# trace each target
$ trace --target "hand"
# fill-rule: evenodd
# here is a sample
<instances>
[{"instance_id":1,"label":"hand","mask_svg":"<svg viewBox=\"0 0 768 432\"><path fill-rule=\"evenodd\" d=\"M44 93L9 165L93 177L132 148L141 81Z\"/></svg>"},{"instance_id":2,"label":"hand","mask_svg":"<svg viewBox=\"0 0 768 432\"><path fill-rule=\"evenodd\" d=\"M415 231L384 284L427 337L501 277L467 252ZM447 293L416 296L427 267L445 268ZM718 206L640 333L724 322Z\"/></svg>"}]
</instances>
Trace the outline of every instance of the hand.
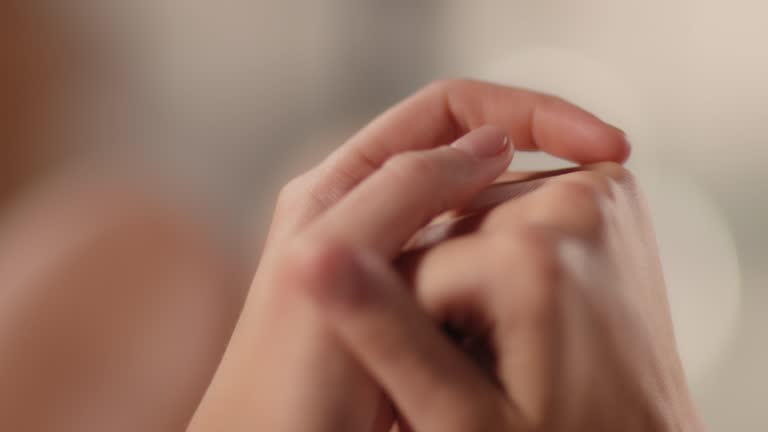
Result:
<instances>
[{"instance_id":1,"label":"hand","mask_svg":"<svg viewBox=\"0 0 768 432\"><path fill-rule=\"evenodd\" d=\"M418 432L531 431L551 432L606 431L701 431L677 355L663 281L649 219L632 176L620 166L609 163L535 176L525 180L495 185L476 199L461 218L428 227L414 241L414 250L401 260L412 283L407 284L376 256L346 256L345 283L333 285L307 285L327 323L392 399L406 424ZM432 323L441 322L480 363L474 363Z\"/></svg>"},{"instance_id":2,"label":"hand","mask_svg":"<svg viewBox=\"0 0 768 432\"><path fill-rule=\"evenodd\" d=\"M379 261L390 272L395 270L390 264L410 237L435 215L463 204L504 172L511 159L512 147L503 143L511 141L516 149L541 150L578 162L626 159L629 149L622 132L562 100L522 90L469 81L449 81L433 84L381 116L311 171L290 182L281 193L267 245L239 323L219 369L191 425L189 430L370 431L383 431L391 425L390 407L377 385L322 324L321 316L304 294L306 288L340 286L355 275L343 270L363 256Z\"/></svg>"}]
</instances>

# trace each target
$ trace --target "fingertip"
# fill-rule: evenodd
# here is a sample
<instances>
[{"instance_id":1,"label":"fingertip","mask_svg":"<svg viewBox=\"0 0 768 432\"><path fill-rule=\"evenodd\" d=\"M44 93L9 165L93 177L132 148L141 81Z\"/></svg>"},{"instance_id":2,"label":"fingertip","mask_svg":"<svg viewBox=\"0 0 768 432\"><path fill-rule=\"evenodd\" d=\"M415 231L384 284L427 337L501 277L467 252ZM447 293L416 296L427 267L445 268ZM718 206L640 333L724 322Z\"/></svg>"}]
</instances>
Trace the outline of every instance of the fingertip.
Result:
<instances>
[{"instance_id":1,"label":"fingertip","mask_svg":"<svg viewBox=\"0 0 768 432\"><path fill-rule=\"evenodd\" d=\"M603 122L602 133L596 140L604 146L605 154L601 161L610 161L620 163L624 163L629 159L631 152L631 144L627 135L622 129L607 123Z\"/></svg>"},{"instance_id":2,"label":"fingertip","mask_svg":"<svg viewBox=\"0 0 768 432\"><path fill-rule=\"evenodd\" d=\"M583 120L582 127L577 129L581 132L581 136L575 135L574 149L579 151L575 155L577 162L588 163L606 161L610 161L622 163L627 160L632 149L624 131L599 119L591 114L584 112L587 116L591 117L590 121Z\"/></svg>"},{"instance_id":3,"label":"fingertip","mask_svg":"<svg viewBox=\"0 0 768 432\"><path fill-rule=\"evenodd\" d=\"M626 133L619 129L621 133L620 140L620 146L619 144L620 151L618 155L619 156L616 161L623 164L630 158L632 151L632 147L631 142L629 138Z\"/></svg>"},{"instance_id":4,"label":"fingertip","mask_svg":"<svg viewBox=\"0 0 768 432\"><path fill-rule=\"evenodd\" d=\"M591 113L564 100L554 97L547 97L541 102L536 110L532 125L534 145L540 149L556 156L562 157L580 163L591 163L603 161L612 161L621 163L627 160L631 151L629 142L624 131L603 121Z\"/></svg>"}]
</instances>

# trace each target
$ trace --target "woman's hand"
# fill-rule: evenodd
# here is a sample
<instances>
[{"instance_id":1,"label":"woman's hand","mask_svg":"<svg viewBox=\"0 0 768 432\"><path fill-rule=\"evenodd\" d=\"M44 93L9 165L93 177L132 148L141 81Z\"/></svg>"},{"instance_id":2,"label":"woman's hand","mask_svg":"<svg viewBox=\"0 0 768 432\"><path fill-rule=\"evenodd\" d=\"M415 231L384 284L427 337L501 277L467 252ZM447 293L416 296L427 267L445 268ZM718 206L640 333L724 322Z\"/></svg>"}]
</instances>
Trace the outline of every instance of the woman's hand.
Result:
<instances>
[{"instance_id":1,"label":"woman's hand","mask_svg":"<svg viewBox=\"0 0 768 432\"><path fill-rule=\"evenodd\" d=\"M348 287L350 292L360 292L356 283L383 275L397 283L393 260L416 231L441 212L463 205L503 173L510 161L513 149L542 150L557 156L584 163L606 160L623 161L630 151L622 133L580 109L554 97L472 81L447 81L433 84L381 116L314 169L290 182L281 194L264 254L238 325L217 374L191 424L190 431L224 430L325 431L382 431L391 425L390 405L356 359L339 343L336 333L324 325L323 313L304 295L308 290L321 292ZM415 354L431 352L429 345L416 347ZM436 379L448 370L437 366L432 373ZM391 355L411 356L393 345ZM377 376L391 390L389 376ZM487 384L475 377L475 386ZM444 382L462 382L459 377ZM360 358L368 366L369 357Z\"/></svg>"},{"instance_id":2,"label":"woman's hand","mask_svg":"<svg viewBox=\"0 0 768 432\"><path fill-rule=\"evenodd\" d=\"M408 285L378 257L341 249L335 251L347 267L327 267L347 276L344 283L306 286L327 324L392 399L405 423L417 432L532 431L550 432L605 431L703 431L694 411L676 349L655 242L647 214L632 176L619 165L609 163L542 175L494 186L477 198L462 217L426 228L413 242L415 248L400 261L411 281ZM464 353L433 323L443 323Z\"/></svg>"}]
</instances>

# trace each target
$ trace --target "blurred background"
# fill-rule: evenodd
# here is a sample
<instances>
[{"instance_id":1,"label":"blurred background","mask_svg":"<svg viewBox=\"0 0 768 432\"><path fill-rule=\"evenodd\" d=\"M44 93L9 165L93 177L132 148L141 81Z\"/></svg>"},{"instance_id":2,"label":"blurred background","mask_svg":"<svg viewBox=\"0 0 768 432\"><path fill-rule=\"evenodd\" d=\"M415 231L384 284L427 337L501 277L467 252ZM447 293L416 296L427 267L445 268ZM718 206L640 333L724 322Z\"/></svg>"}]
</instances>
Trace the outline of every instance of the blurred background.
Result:
<instances>
[{"instance_id":1,"label":"blurred background","mask_svg":"<svg viewBox=\"0 0 768 432\"><path fill-rule=\"evenodd\" d=\"M68 143L50 166L87 162L138 178L161 178L176 199L192 202L213 225L222 243L254 263L279 186L328 152L382 110L436 78L471 77L532 88L565 97L627 131L635 149L629 166L636 171L651 203L665 265L681 351L704 419L712 431L768 431L768 412L762 407L768 398L768 322L766 201L768 146L768 27L764 26L768 5L758 1L666 0L414 1L319 0L308 2L249 0L70 0L47 4L57 23L75 35L69 69L75 70L59 115L49 127L56 142ZM564 163L535 155L522 155L513 166L526 169L556 167Z\"/></svg>"}]
</instances>

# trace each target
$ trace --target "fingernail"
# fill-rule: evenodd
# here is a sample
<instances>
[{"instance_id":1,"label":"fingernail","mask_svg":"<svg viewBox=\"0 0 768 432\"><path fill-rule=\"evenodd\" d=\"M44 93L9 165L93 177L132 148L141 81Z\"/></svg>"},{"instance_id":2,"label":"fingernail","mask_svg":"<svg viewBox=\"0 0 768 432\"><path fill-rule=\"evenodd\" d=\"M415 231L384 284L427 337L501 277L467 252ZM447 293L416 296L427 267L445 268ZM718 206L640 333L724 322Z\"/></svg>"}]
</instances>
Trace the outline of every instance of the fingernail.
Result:
<instances>
[{"instance_id":1,"label":"fingernail","mask_svg":"<svg viewBox=\"0 0 768 432\"><path fill-rule=\"evenodd\" d=\"M470 154L477 158L485 159L497 157L507 154L511 148L511 142L508 136L498 128L486 126L475 130L471 132L454 142L451 146Z\"/></svg>"}]
</instances>

